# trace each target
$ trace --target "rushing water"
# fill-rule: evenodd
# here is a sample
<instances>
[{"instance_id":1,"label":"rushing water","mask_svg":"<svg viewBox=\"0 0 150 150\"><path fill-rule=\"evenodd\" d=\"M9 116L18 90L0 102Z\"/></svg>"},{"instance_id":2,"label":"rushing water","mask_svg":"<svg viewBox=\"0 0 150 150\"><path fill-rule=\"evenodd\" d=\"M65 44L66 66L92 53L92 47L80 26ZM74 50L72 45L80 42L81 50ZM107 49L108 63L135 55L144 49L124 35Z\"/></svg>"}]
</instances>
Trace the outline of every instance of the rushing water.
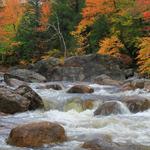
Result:
<instances>
[{"instance_id":1,"label":"rushing water","mask_svg":"<svg viewBox=\"0 0 150 150\"><path fill-rule=\"evenodd\" d=\"M42 98L44 102L46 110L44 111L38 111L19 113L14 115L4 116L0 118L0 150L32 150L28 148L18 148L7 145L5 141L9 134L10 130L14 127L19 124L31 122L35 121L47 121L56 122L62 125L65 129L67 136L69 140L63 144L50 146L46 145L38 150L80 150L83 143L83 141L90 140L101 135L107 135L112 138L113 142L120 143L128 143L139 144L143 145L150 146L150 110L149 110L135 114L130 113L126 106L120 102L119 103L123 113L119 115L101 116L94 116L93 113L99 104L104 101L110 101L115 100L119 101L125 96L138 95L150 98L150 93L146 92L147 91L137 89L136 91L132 91L122 92L116 87L110 86L101 86L96 84L84 83L92 86L95 90L95 92L91 94L70 94L66 93L67 89L75 83L70 83L60 82L64 87L64 89L60 91L56 91L51 89L36 89L43 84L32 84L30 85ZM89 100L93 101L94 107L92 110L82 108L81 103L83 101Z\"/></svg>"}]
</instances>

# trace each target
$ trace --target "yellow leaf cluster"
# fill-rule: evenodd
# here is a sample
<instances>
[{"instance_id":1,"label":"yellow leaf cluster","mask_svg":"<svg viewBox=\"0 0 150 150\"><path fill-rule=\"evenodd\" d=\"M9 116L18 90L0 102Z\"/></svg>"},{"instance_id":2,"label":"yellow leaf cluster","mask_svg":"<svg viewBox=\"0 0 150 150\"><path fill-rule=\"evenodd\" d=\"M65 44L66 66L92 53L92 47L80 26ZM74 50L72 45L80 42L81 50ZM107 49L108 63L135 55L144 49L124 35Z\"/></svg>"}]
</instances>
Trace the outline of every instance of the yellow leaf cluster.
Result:
<instances>
[{"instance_id":1,"label":"yellow leaf cluster","mask_svg":"<svg viewBox=\"0 0 150 150\"><path fill-rule=\"evenodd\" d=\"M139 53L137 59L138 59L139 69L140 73L143 74L150 76L150 37L145 37L140 39L140 43L139 48L140 48Z\"/></svg>"},{"instance_id":2,"label":"yellow leaf cluster","mask_svg":"<svg viewBox=\"0 0 150 150\"><path fill-rule=\"evenodd\" d=\"M117 56L120 54L120 48L121 50L124 46L121 42L116 36L113 36L109 38L105 38L104 40L100 41L99 45L100 47L99 51L97 52L100 54L106 55Z\"/></svg>"}]
</instances>

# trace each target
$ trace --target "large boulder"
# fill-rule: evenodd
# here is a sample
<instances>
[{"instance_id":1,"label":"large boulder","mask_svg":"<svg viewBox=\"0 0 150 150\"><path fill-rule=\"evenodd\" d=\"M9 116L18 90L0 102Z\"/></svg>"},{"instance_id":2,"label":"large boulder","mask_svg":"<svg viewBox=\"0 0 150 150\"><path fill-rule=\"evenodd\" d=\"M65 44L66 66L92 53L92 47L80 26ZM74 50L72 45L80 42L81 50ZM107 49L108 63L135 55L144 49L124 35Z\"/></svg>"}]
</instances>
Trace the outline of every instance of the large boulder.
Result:
<instances>
[{"instance_id":1,"label":"large boulder","mask_svg":"<svg viewBox=\"0 0 150 150\"><path fill-rule=\"evenodd\" d=\"M131 96L123 98L122 102L126 104L130 111L134 113L145 111L145 110L150 109L150 100L146 98L139 96Z\"/></svg>"},{"instance_id":2,"label":"large boulder","mask_svg":"<svg viewBox=\"0 0 150 150\"><path fill-rule=\"evenodd\" d=\"M11 114L18 112L23 112L28 110L30 104L30 100L28 100L28 99L24 97L19 94L16 93L12 90L4 87L0 87L0 112Z\"/></svg>"},{"instance_id":3,"label":"large boulder","mask_svg":"<svg viewBox=\"0 0 150 150\"><path fill-rule=\"evenodd\" d=\"M71 93L93 93L94 91L95 90L91 87L87 85L76 85L72 87L66 92Z\"/></svg>"},{"instance_id":4,"label":"large boulder","mask_svg":"<svg viewBox=\"0 0 150 150\"><path fill-rule=\"evenodd\" d=\"M116 80L110 79L112 78L107 75L103 74L99 76L98 76L94 79L94 83L102 85L109 85L120 86L121 84L121 82Z\"/></svg>"},{"instance_id":5,"label":"large boulder","mask_svg":"<svg viewBox=\"0 0 150 150\"><path fill-rule=\"evenodd\" d=\"M8 144L20 147L40 147L44 145L45 144L51 144L60 143L66 141L67 138L66 137L64 128L60 125L55 123L48 122L44 121L46 122L41 122L25 124L25 125L18 126L15 128L11 130L9 137L7 141Z\"/></svg>"},{"instance_id":6,"label":"large boulder","mask_svg":"<svg viewBox=\"0 0 150 150\"><path fill-rule=\"evenodd\" d=\"M24 69L13 69L15 70L10 70L9 73L11 75L14 77L17 77L17 79L27 82L32 82L30 83L35 82L46 82L46 78L38 73L35 72L30 70Z\"/></svg>"},{"instance_id":7,"label":"large boulder","mask_svg":"<svg viewBox=\"0 0 150 150\"><path fill-rule=\"evenodd\" d=\"M127 107L123 107L123 105L121 102L117 101L107 101L109 102L104 102L103 104L98 107L94 113L94 115L105 115L118 114L129 113L129 110L125 108Z\"/></svg>"},{"instance_id":8,"label":"large boulder","mask_svg":"<svg viewBox=\"0 0 150 150\"><path fill-rule=\"evenodd\" d=\"M30 101L29 110L34 110L40 108L38 109L43 108L44 108L44 105L42 100L40 96L28 86L26 85L21 85L23 86L19 86L15 91L15 93L16 93L26 98Z\"/></svg>"}]
</instances>

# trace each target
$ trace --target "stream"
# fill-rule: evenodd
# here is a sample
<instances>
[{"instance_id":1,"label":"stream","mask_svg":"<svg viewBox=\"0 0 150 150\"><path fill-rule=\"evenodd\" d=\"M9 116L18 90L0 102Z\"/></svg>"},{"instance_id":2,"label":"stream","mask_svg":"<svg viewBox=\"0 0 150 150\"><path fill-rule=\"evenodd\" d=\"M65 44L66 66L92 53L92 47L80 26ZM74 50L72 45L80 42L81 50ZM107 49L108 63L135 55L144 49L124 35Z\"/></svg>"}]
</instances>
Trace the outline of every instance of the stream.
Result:
<instances>
[{"instance_id":1,"label":"stream","mask_svg":"<svg viewBox=\"0 0 150 150\"><path fill-rule=\"evenodd\" d=\"M70 94L65 92L76 83L64 82L58 82L63 85L64 89L59 91L57 91L50 89L38 89L37 87L48 83L34 83L29 85L42 97L45 106L45 110L27 111L29 112L19 113L12 115L4 116L0 116L0 150L33 150L30 148L18 148L13 146L7 145L5 141L7 138L12 128L18 125L27 123L32 122L45 121L56 122L63 126L66 132L68 139L68 141L62 144L52 145L44 145L44 147L37 150L80 150L82 145L84 141L89 140L102 135L106 135L112 138L112 141L116 143L128 143L140 145L150 146L150 110L145 111L134 114L130 113L130 112L126 106L120 102L122 106L122 114L117 115L103 116L94 116L93 113L100 103L107 101L121 101L122 97L126 96L139 95L145 97L150 98L150 93L141 89L138 89L134 91L129 91L123 92L118 88L114 86L110 86L100 85L88 83L84 83L94 88L94 93L90 94ZM93 101L94 109L84 109L81 103L87 100Z\"/></svg>"}]
</instances>

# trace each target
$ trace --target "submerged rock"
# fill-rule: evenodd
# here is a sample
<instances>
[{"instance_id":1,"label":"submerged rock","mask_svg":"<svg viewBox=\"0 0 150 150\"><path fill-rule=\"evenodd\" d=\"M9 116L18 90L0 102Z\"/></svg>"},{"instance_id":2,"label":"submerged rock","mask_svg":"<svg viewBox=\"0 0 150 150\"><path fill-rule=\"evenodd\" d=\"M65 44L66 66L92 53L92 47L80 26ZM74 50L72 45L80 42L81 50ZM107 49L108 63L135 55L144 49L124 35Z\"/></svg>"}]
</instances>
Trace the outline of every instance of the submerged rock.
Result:
<instances>
[{"instance_id":1,"label":"submerged rock","mask_svg":"<svg viewBox=\"0 0 150 150\"><path fill-rule=\"evenodd\" d=\"M81 112L87 109L93 109L94 107L94 100L87 99L83 100L79 98L73 98L75 99L68 100L64 106L64 111L68 111L72 109L77 110L75 111Z\"/></svg>"},{"instance_id":2,"label":"submerged rock","mask_svg":"<svg viewBox=\"0 0 150 150\"><path fill-rule=\"evenodd\" d=\"M35 82L46 82L46 78L38 73L35 72L30 70L24 69L14 69L16 70L11 70L9 73L10 75L15 76L21 80L27 82L32 82L30 83Z\"/></svg>"},{"instance_id":3,"label":"submerged rock","mask_svg":"<svg viewBox=\"0 0 150 150\"><path fill-rule=\"evenodd\" d=\"M76 85L72 87L66 92L69 93L93 93L94 91L95 90L91 87L87 85Z\"/></svg>"},{"instance_id":4,"label":"submerged rock","mask_svg":"<svg viewBox=\"0 0 150 150\"><path fill-rule=\"evenodd\" d=\"M117 101L107 101L109 102L104 102L103 104L98 107L94 113L94 115L107 115L116 114L129 113L129 110L124 106L123 105L121 102Z\"/></svg>"},{"instance_id":5,"label":"submerged rock","mask_svg":"<svg viewBox=\"0 0 150 150\"><path fill-rule=\"evenodd\" d=\"M131 112L135 113L144 111L150 108L150 100L149 100L146 98L139 96L128 96L130 97L126 97L121 101L124 103L125 103Z\"/></svg>"},{"instance_id":6,"label":"submerged rock","mask_svg":"<svg viewBox=\"0 0 150 150\"><path fill-rule=\"evenodd\" d=\"M16 93L21 95L26 98L30 101L29 110L34 110L40 108L44 108L44 105L42 100L40 96L28 86L26 85L21 85L23 86L19 86L15 91Z\"/></svg>"},{"instance_id":7,"label":"submerged rock","mask_svg":"<svg viewBox=\"0 0 150 150\"><path fill-rule=\"evenodd\" d=\"M55 123L44 121L46 122L41 122L31 123L19 126L16 126L18 127L12 129L8 138L7 142L8 144L20 147L40 147L44 145L45 144L49 144L60 143L66 141L67 139L64 128L60 125Z\"/></svg>"}]
</instances>

